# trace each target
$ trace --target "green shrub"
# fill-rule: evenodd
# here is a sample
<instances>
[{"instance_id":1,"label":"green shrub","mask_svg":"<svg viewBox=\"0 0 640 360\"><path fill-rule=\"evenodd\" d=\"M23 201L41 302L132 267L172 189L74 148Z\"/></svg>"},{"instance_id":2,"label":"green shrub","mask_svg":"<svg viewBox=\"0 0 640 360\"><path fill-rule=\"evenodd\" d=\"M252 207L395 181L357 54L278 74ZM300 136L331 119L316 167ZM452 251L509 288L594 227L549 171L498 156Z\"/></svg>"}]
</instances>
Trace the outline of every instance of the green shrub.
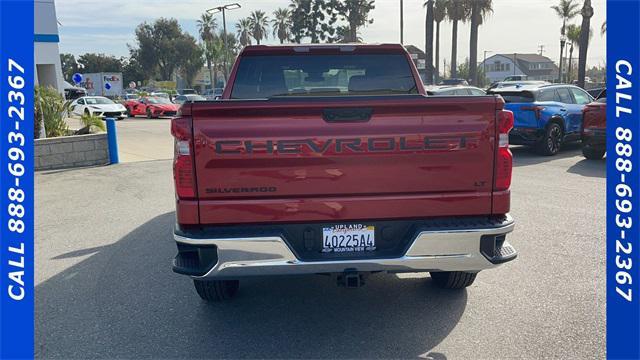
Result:
<instances>
[{"instance_id":1,"label":"green shrub","mask_svg":"<svg viewBox=\"0 0 640 360\"><path fill-rule=\"evenodd\" d=\"M84 127L78 130L75 134L86 134L94 132L98 129L104 131L106 131L105 123L103 121L100 117L93 115L84 114L80 119Z\"/></svg>"},{"instance_id":2,"label":"green shrub","mask_svg":"<svg viewBox=\"0 0 640 360\"><path fill-rule=\"evenodd\" d=\"M50 87L36 86L34 102L35 107L34 120L38 125L37 129L39 134L40 121L44 118L44 124L47 137L56 137L68 135L69 131L65 118L69 110L69 104L54 88Z\"/></svg>"}]
</instances>

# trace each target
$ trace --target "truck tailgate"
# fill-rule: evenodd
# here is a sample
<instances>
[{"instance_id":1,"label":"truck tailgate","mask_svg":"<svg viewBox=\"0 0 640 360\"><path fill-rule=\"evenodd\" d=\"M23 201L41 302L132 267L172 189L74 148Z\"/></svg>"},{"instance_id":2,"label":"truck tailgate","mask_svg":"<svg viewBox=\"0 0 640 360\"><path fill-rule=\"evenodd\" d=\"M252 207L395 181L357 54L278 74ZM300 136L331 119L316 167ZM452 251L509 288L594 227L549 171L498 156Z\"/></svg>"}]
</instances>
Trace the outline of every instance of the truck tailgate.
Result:
<instances>
[{"instance_id":1,"label":"truck tailgate","mask_svg":"<svg viewBox=\"0 0 640 360\"><path fill-rule=\"evenodd\" d=\"M439 216L490 214L496 143L496 110L503 105L493 97L431 97L415 96L341 98L297 98L245 101L234 100L192 104L191 110L195 156L195 168L200 219L202 224L261 222L281 222L403 218Z\"/></svg>"}]
</instances>

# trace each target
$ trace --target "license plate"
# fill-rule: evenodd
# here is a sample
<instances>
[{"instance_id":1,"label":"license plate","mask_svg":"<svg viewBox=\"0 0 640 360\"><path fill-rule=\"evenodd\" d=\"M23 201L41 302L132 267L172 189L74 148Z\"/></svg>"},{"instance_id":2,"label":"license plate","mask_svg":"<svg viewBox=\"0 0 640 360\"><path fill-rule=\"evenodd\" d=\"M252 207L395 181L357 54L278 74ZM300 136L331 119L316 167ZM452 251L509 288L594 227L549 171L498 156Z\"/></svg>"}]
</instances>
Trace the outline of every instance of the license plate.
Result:
<instances>
[{"instance_id":1,"label":"license plate","mask_svg":"<svg viewBox=\"0 0 640 360\"><path fill-rule=\"evenodd\" d=\"M375 244L375 227L361 224L352 224L350 225L336 225L323 228L323 248L322 252L328 253L349 252L356 252L373 251L376 249Z\"/></svg>"}]
</instances>

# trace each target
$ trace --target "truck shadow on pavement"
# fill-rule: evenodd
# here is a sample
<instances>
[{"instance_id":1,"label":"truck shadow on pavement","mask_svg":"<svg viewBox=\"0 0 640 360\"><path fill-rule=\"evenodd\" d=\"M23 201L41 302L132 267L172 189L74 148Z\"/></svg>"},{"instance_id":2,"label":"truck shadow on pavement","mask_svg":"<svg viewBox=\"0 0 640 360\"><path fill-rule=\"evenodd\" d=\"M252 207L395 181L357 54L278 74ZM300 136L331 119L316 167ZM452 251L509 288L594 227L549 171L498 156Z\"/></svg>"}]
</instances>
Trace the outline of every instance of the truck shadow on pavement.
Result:
<instances>
[{"instance_id":1,"label":"truck shadow on pavement","mask_svg":"<svg viewBox=\"0 0 640 360\"><path fill-rule=\"evenodd\" d=\"M606 158L600 160L592 160L584 159L576 163L568 168L567 172L576 174L588 177L593 177L606 178Z\"/></svg>"},{"instance_id":2,"label":"truck shadow on pavement","mask_svg":"<svg viewBox=\"0 0 640 360\"><path fill-rule=\"evenodd\" d=\"M112 245L77 251L57 256L63 258L93 255L36 286L36 358L365 358L414 358L426 353L427 358L446 359L444 354L429 352L449 334L460 320L467 303L467 291L446 291L435 288L426 274L410 278L379 274L371 276L364 287L356 290L337 287L330 277L313 275L298 277L253 279L242 281L239 296L230 302L209 304L200 300L188 278L174 274L169 268L176 249L171 235L175 214L171 212L153 218Z\"/></svg>"}]
</instances>

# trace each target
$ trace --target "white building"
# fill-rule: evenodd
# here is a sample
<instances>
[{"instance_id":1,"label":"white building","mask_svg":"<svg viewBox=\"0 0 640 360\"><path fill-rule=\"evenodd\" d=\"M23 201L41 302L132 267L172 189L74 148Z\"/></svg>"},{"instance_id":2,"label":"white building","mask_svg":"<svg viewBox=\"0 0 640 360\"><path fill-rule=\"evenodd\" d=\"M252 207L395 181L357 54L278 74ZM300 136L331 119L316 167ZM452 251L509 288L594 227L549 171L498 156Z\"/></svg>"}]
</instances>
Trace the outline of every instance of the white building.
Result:
<instances>
[{"instance_id":1,"label":"white building","mask_svg":"<svg viewBox=\"0 0 640 360\"><path fill-rule=\"evenodd\" d=\"M54 0L39 0L34 2L34 50L35 68L36 72L35 77L35 85L52 86L62 93L64 89L64 82L62 72L59 49L59 37L57 20Z\"/></svg>"},{"instance_id":2,"label":"white building","mask_svg":"<svg viewBox=\"0 0 640 360\"><path fill-rule=\"evenodd\" d=\"M558 68L552 60L547 57L537 54L496 54L486 59L486 61L480 64L480 69L485 69L486 76L491 82L502 81L508 76L519 75L526 75L528 80L543 80L552 82L558 79Z\"/></svg>"}]
</instances>

